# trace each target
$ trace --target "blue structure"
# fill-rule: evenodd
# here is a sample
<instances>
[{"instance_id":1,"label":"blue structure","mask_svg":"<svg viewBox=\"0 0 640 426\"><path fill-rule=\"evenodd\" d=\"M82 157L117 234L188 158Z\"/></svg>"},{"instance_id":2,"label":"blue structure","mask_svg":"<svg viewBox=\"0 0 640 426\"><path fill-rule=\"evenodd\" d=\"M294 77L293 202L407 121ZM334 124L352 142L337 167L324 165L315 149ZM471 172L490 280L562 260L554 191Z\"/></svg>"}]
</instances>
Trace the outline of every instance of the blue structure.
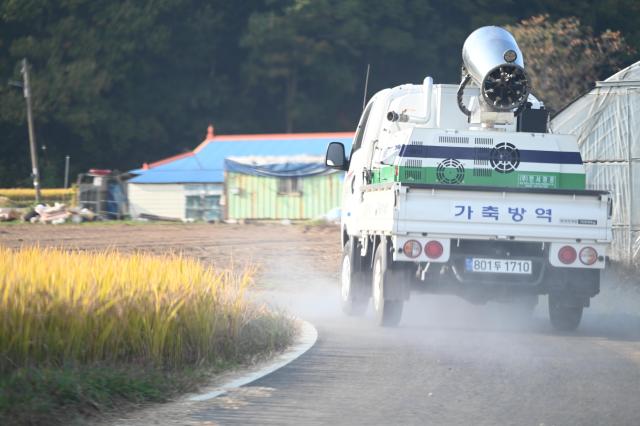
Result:
<instances>
[{"instance_id":1,"label":"blue structure","mask_svg":"<svg viewBox=\"0 0 640 426\"><path fill-rule=\"evenodd\" d=\"M149 164L144 164L142 168L130 171L135 176L128 181L128 193L130 213L132 217L160 217L185 220L217 220L224 217L224 207L226 203L224 196L225 160L230 157L236 158L247 157L285 157L308 156L323 157L330 142L337 141L344 144L347 152L351 149L353 133L319 133L232 135L214 136L213 127L209 126L208 134L205 140L193 151L171 157ZM316 168L324 168L324 164L316 164Z\"/></svg>"},{"instance_id":2,"label":"blue structure","mask_svg":"<svg viewBox=\"0 0 640 426\"><path fill-rule=\"evenodd\" d=\"M130 183L147 184L156 183L222 183L224 179L224 160L229 157L260 156L282 156L307 155L324 156L328 144L333 141L343 142L348 153L351 147L353 133L310 133L286 134L232 135L214 136L212 126L207 137L194 151L172 157L150 164L144 168L130 171L137 176L129 180Z\"/></svg>"}]
</instances>

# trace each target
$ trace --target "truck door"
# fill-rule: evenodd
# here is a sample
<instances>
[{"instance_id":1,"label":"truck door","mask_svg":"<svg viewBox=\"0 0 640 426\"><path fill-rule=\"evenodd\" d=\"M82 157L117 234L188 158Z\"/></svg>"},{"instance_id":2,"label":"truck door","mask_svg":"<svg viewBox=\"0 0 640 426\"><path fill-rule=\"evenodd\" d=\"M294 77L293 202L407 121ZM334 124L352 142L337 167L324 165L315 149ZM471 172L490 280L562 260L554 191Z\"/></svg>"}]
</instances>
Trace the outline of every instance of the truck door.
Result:
<instances>
[{"instance_id":1,"label":"truck door","mask_svg":"<svg viewBox=\"0 0 640 426\"><path fill-rule=\"evenodd\" d=\"M349 165L349 169L345 177L343 189L343 205L342 209L343 221L348 230L349 234L354 235L354 233L360 234L357 224L357 218L359 215L359 208L361 200L361 190L364 183L364 171L368 164L369 160L369 150L363 148L363 143L369 117L374 104L374 102L370 102L363 113L356 131L350 155Z\"/></svg>"}]
</instances>

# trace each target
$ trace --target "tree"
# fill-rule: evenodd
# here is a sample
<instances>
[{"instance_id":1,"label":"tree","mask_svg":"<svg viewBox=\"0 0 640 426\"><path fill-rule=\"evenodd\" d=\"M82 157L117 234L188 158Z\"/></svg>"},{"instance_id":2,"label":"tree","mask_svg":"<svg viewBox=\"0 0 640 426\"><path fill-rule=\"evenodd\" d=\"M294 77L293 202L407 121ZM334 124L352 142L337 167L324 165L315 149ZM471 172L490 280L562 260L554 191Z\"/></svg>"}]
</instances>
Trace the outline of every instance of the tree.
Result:
<instances>
[{"instance_id":1,"label":"tree","mask_svg":"<svg viewBox=\"0 0 640 426\"><path fill-rule=\"evenodd\" d=\"M604 31L605 27L623 31L631 45L640 49L640 3L636 0L538 0L534 2L503 0L245 0L236 3L225 0L0 0L0 187L29 184L29 165L24 100L20 91L5 82L20 79L19 63L24 56L31 62L37 141L48 148L42 157L43 185L61 185L65 154L72 155L72 174L92 167L126 169L192 148L201 138L208 123L213 122L220 133L352 130L361 112L365 70L370 63L369 97L379 90L408 82L419 83L429 74L439 83L460 82L461 48L466 36L481 25L505 25L542 12L551 15L526 20L512 28L525 51L525 60L537 92L555 109L588 88L588 83L614 72L628 47L618 32ZM572 13L596 30L580 25ZM577 82L578 88L562 86L569 81Z\"/></svg>"},{"instance_id":2,"label":"tree","mask_svg":"<svg viewBox=\"0 0 640 426\"><path fill-rule=\"evenodd\" d=\"M577 17L562 18L552 22L547 15L538 15L522 21L518 25L506 26L516 39L524 55L525 68L529 76L534 94L545 102L548 109L556 111L591 88L594 82L607 76L618 70L632 51L619 31L606 30L600 35L594 35L591 27L582 25Z\"/></svg>"},{"instance_id":3,"label":"tree","mask_svg":"<svg viewBox=\"0 0 640 426\"><path fill-rule=\"evenodd\" d=\"M99 0L6 0L0 3L0 91L0 138L13 138L0 152L0 181L7 185L21 174L13 174L20 169L27 178L29 173L28 159L18 155L26 139L24 104L20 91L3 84L9 79L19 79L19 61L26 56L32 65L35 121L39 144L47 146L47 164L43 164L45 185L61 184L65 155L71 154L76 172L92 167L126 169L191 148L202 137L208 123L215 119L231 121L235 111L232 94L238 81L234 78L243 56L238 51L238 40L250 13L262 4L263 0L246 0L247 8L238 8L228 1L170 0L119 1ZM12 165L21 162L19 169Z\"/></svg>"},{"instance_id":4,"label":"tree","mask_svg":"<svg viewBox=\"0 0 640 426\"><path fill-rule=\"evenodd\" d=\"M347 1L341 4L328 0L309 1L305 0L296 0L282 4L281 8L253 14L241 42L248 50L245 71L247 86L253 89L251 93L262 100L262 108L267 115L270 111L283 119L275 119L278 128L290 133L305 117L314 113L313 103L326 107L330 104L337 104L335 97L351 91L357 80L352 64L364 37L360 14L350 8L354 1ZM270 104L270 108L265 108L266 104Z\"/></svg>"},{"instance_id":5,"label":"tree","mask_svg":"<svg viewBox=\"0 0 640 426\"><path fill-rule=\"evenodd\" d=\"M369 87L369 95L381 88L410 81L419 82L428 74L441 73L448 67L455 70L455 80L459 63L459 54L452 56L446 46L452 41L452 36L443 36L447 27L429 2L418 0L291 0L280 2L277 7L254 13L251 17L241 45L249 50L244 69L250 95L258 98L260 111L254 112L256 119L268 117L264 126L275 123L278 130L352 129L362 107L362 94L366 65L371 63L372 77Z\"/></svg>"}]
</instances>

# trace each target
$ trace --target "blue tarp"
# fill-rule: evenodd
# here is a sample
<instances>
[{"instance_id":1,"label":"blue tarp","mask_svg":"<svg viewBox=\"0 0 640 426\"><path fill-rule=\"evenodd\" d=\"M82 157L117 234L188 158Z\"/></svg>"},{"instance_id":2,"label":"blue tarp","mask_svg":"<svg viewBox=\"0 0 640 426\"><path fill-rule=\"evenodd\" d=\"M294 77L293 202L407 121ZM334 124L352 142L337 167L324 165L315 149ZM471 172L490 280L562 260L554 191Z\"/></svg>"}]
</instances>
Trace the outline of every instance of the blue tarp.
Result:
<instances>
[{"instance_id":1,"label":"blue tarp","mask_svg":"<svg viewBox=\"0 0 640 426\"><path fill-rule=\"evenodd\" d=\"M234 140L214 139L208 142L198 151L187 157L183 157L146 170L138 169L134 171L137 176L128 181L134 183L222 183L224 179L224 160L230 157L265 156L294 156L298 155L323 156L329 143L333 141L342 142L349 153L352 142L352 137L337 137L329 135L320 137L303 135L299 138L282 138L266 136L262 139L249 138L245 140L239 139Z\"/></svg>"},{"instance_id":2,"label":"blue tarp","mask_svg":"<svg viewBox=\"0 0 640 426\"><path fill-rule=\"evenodd\" d=\"M239 173L256 176L279 177L296 177L322 175L335 172L335 170L327 168L323 163L317 162L284 162L261 164L252 164L226 159L224 164L226 171Z\"/></svg>"}]
</instances>

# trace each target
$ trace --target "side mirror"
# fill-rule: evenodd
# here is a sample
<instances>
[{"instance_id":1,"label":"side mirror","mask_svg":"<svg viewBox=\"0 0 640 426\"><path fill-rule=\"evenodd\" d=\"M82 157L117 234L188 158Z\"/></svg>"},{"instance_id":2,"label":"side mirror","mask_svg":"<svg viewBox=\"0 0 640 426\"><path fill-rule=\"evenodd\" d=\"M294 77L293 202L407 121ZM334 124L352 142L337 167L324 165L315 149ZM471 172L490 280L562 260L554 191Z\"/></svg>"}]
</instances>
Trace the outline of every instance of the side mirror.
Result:
<instances>
[{"instance_id":1,"label":"side mirror","mask_svg":"<svg viewBox=\"0 0 640 426\"><path fill-rule=\"evenodd\" d=\"M345 171L348 170L348 162L346 158L344 145L339 142L331 142L328 147L327 150L325 162L326 166L332 168Z\"/></svg>"}]
</instances>

